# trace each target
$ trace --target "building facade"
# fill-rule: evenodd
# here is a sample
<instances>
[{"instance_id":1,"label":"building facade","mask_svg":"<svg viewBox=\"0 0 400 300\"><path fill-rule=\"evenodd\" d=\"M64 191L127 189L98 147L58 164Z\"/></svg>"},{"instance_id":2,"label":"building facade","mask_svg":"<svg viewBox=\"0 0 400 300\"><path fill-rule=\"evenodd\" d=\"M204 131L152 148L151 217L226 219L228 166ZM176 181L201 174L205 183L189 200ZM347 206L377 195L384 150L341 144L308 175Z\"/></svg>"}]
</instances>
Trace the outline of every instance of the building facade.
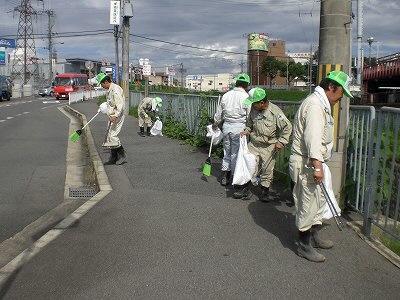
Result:
<instances>
[{"instance_id":1,"label":"building facade","mask_svg":"<svg viewBox=\"0 0 400 300\"><path fill-rule=\"evenodd\" d=\"M235 75L228 73L221 74L206 74L190 75L186 76L185 83L185 87L190 90L195 91L205 91L216 90L220 92L225 92L232 88L235 83Z\"/></svg>"}]
</instances>

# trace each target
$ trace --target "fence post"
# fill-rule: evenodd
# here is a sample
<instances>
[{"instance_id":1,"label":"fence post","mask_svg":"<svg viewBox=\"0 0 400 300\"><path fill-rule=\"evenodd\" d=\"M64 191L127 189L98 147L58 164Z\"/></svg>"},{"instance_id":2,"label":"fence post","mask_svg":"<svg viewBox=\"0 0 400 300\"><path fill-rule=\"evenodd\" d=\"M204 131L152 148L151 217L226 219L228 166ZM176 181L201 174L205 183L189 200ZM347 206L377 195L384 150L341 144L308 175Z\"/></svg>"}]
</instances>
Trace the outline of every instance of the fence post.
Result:
<instances>
[{"instance_id":1,"label":"fence post","mask_svg":"<svg viewBox=\"0 0 400 300\"><path fill-rule=\"evenodd\" d=\"M365 236L370 237L371 232L372 218L373 205L375 196L374 195L375 189L373 188L376 182L377 167L379 158L376 157L375 148L374 144L375 136L379 136L378 133L375 135L375 107L370 107L371 112L370 127L370 133L368 149L368 161L369 163L367 168L366 181L367 186L366 189L366 196L364 208L363 232ZM381 119L381 114L379 114L378 119L378 125Z\"/></svg>"}]
</instances>

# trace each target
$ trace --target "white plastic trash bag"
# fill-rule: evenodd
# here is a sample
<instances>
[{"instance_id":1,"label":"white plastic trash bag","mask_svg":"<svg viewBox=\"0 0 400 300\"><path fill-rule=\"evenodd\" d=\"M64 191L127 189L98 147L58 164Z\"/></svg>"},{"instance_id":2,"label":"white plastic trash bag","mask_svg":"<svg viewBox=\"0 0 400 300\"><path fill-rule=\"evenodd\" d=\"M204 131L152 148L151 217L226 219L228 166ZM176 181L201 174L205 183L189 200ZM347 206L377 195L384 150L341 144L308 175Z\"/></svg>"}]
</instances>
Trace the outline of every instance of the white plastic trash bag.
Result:
<instances>
[{"instance_id":1,"label":"white plastic trash bag","mask_svg":"<svg viewBox=\"0 0 400 300\"><path fill-rule=\"evenodd\" d=\"M323 172L324 174L323 183L330 198L339 216L340 216L341 212L341 210L337 203L333 190L332 183L332 178L330 170L328 166L324 163L323 166ZM333 216L327 202L324 209L323 215L323 219L327 220L332 218Z\"/></svg>"},{"instance_id":2,"label":"white plastic trash bag","mask_svg":"<svg viewBox=\"0 0 400 300\"><path fill-rule=\"evenodd\" d=\"M214 136L212 140L212 144L214 145L217 145L222 141L223 137L222 131L218 128L215 130L212 129L212 125L208 125L207 127L206 125L207 131L206 137L211 137L213 134Z\"/></svg>"},{"instance_id":3,"label":"white plastic trash bag","mask_svg":"<svg viewBox=\"0 0 400 300\"><path fill-rule=\"evenodd\" d=\"M256 156L248 150L246 135L240 138L240 145L237 158L234 172L234 176L232 182L233 185L241 185L245 184L251 180L256 170Z\"/></svg>"},{"instance_id":4,"label":"white plastic trash bag","mask_svg":"<svg viewBox=\"0 0 400 300\"><path fill-rule=\"evenodd\" d=\"M150 130L150 133L154 136L158 136L156 135L163 136L162 131L162 126L163 126L162 122L158 117L154 124Z\"/></svg>"}]
</instances>

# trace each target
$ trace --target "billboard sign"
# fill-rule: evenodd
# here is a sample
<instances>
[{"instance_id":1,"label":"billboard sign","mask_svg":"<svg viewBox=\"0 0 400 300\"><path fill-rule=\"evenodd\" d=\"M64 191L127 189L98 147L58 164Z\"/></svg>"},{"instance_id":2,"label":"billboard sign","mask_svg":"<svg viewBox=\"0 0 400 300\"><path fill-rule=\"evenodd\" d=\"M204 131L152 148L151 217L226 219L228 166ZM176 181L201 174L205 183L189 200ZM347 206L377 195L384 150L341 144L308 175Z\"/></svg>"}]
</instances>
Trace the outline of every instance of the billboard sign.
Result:
<instances>
[{"instance_id":1,"label":"billboard sign","mask_svg":"<svg viewBox=\"0 0 400 300\"><path fill-rule=\"evenodd\" d=\"M113 25L120 25L120 1L110 1L110 24Z\"/></svg>"},{"instance_id":2,"label":"billboard sign","mask_svg":"<svg viewBox=\"0 0 400 300\"><path fill-rule=\"evenodd\" d=\"M0 47L11 48L15 48L16 46L16 44L15 39L10 39L0 38Z\"/></svg>"},{"instance_id":3,"label":"billboard sign","mask_svg":"<svg viewBox=\"0 0 400 300\"><path fill-rule=\"evenodd\" d=\"M251 50L265 51L268 52L269 38L266 34L253 33L248 35L248 48L249 52Z\"/></svg>"}]
</instances>

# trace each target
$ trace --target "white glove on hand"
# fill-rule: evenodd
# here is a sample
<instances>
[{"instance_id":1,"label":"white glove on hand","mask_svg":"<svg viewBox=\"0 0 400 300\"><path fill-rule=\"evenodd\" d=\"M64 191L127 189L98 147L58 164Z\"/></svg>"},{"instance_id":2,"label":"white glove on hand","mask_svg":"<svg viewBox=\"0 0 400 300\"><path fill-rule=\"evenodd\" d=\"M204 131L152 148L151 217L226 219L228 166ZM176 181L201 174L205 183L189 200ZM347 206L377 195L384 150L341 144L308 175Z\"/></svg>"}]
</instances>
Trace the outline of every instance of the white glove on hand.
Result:
<instances>
[{"instance_id":1,"label":"white glove on hand","mask_svg":"<svg viewBox=\"0 0 400 300\"><path fill-rule=\"evenodd\" d=\"M103 102L99 107L99 112L104 113L102 114L106 114L108 110L108 106L107 102Z\"/></svg>"}]
</instances>

